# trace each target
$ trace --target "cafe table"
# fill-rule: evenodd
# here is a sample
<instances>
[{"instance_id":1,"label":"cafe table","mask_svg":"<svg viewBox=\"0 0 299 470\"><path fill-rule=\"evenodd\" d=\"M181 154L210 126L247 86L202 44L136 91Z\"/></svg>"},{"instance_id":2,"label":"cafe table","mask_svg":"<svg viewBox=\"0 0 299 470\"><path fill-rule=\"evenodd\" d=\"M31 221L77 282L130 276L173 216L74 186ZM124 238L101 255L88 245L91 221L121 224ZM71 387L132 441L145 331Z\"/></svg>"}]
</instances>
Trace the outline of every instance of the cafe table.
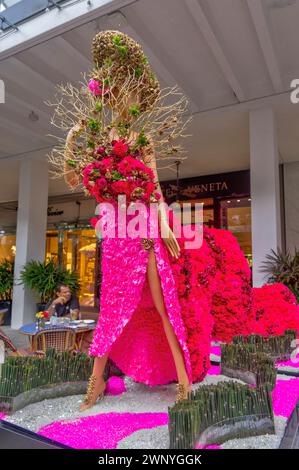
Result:
<instances>
[{"instance_id":1,"label":"cafe table","mask_svg":"<svg viewBox=\"0 0 299 470\"><path fill-rule=\"evenodd\" d=\"M24 334L28 337L31 351L34 351L34 336L38 333L45 330L50 329L61 329L69 328L75 331L76 335L76 349L81 350L83 338L86 333L94 330L95 326L95 322L90 320L76 320L65 323L58 323L54 325L49 322L45 322L45 326L41 327L37 327L36 322L29 323L24 325L17 330L20 334Z\"/></svg>"}]
</instances>

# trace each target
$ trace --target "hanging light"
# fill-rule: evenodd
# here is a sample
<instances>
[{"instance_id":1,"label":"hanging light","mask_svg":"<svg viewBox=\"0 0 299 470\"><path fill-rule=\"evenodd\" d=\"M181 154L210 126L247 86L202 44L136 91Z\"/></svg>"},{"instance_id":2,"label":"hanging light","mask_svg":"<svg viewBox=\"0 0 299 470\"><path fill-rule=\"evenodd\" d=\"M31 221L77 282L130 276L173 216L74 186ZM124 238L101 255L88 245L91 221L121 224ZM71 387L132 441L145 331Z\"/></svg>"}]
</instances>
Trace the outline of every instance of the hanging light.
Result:
<instances>
[{"instance_id":1,"label":"hanging light","mask_svg":"<svg viewBox=\"0 0 299 470\"><path fill-rule=\"evenodd\" d=\"M180 190L179 183L179 167L181 163L182 162L178 160L178 161L175 162L176 166L176 201L179 201Z\"/></svg>"}]
</instances>

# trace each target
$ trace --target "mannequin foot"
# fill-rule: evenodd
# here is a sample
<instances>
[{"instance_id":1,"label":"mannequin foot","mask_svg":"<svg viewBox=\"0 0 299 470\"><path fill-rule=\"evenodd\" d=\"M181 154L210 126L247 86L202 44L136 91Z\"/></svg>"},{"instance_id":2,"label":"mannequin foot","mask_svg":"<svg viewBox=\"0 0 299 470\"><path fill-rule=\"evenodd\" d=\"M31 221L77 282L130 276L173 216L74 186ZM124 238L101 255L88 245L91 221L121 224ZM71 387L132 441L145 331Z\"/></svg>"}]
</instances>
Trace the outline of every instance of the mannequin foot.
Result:
<instances>
[{"instance_id":1,"label":"mannequin foot","mask_svg":"<svg viewBox=\"0 0 299 470\"><path fill-rule=\"evenodd\" d=\"M97 400L100 400L104 398L104 395L106 387L106 383L103 377L104 376L101 376L97 377L96 375L92 374L89 379L89 381L86 395L83 402L80 406L80 410L81 412L86 410L90 408L96 404Z\"/></svg>"},{"instance_id":2,"label":"mannequin foot","mask_svg":"<svg viewBox=\"0 0 299 470\"><path fill-rule=\"evenodd\" d=\"M175 403L179 402L179 401L188 399L192 390L192 384L188 383L177 383L176 386L177 393Z\"/></svg>"}]
</instances>

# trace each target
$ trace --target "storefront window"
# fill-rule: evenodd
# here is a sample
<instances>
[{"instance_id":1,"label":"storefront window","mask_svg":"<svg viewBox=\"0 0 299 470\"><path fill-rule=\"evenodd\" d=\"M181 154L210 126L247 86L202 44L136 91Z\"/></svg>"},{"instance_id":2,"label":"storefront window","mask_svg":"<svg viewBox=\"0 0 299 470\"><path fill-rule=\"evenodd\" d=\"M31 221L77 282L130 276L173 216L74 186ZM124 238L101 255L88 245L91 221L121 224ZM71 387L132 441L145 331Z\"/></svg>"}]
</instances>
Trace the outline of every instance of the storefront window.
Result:
<instances>
[{"instance_id":1,"label":"storefront window","mask_svg":"<svg viewBox=\"0 0 299 470\"><path fill-rule=\"evenodd\" d=\"M2 235L0 232L0 260L5 258L11 261L13 261L15 257L16 247L16 235L14 234L7 234L3 233Z\"/></svg>"},{"instance_id":2,"label":"storefront window","mask_svg":"<svg viewBox=\"0 0 299 470\"><path fill-rule=\"evenodd\" d=\"M201 204L201 207L203 212L202 216L204 225L208 226L209 227L214 227L214 215L213 198L200 198L202 199L182 200L176 201L182 206L183 203L187 203L190 204L191 213L191 217L190 219L191 223L195 223L195 204ZM189 222L189 215L187 219L187 225Z\"/></svg>"},{"instance_id":3,"label":"storefront window","mask_svg":"<svg viewBox=\"0 0 299 470\"><path fill-rule=\"evenodd\" d=\"M239 242L240 246L248 260L250 265L252 264L252 249L251 226L251 199L247 197L242 198L231 198L220 201L220 218L221 228L229 230L235 235Z\"/></svg>"},{"instance_id":4,"label":"storefront window","mask_svg":"<svg viewBox=\"0 0 299 470\"><path fill-rule=\"evenodd\" d=\"M95 233L93 229L68 229L66 228L47 232L46 253L46 259L53 257L61 264L71 271L76 271L79 275L81 289L79 293L79 297L81 306L93 307L95 304L95 273L97 269L97 246Z\"/></svg>"}]
</instances>

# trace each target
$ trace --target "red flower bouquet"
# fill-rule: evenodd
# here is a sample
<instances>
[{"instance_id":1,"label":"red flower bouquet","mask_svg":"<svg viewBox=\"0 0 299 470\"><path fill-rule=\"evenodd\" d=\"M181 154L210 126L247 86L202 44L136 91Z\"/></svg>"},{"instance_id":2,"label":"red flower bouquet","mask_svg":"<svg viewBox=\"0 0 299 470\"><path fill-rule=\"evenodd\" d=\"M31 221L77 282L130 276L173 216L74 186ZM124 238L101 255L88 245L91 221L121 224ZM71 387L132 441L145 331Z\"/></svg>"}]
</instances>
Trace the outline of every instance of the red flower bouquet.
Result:
<instances>
[{"instance_id":1,"label":"red flower bouquet","mask_svg":"<svg viewBox=\"0 0 299 470\"><path fill-rule=\"evenodd\" d=\"M83 170L83 183L88 194L96 198L97 202L105 202L113 200L117 200L118 195L125 195L127 203L136 202L150 203L151 202L157 202L161 195L156 190L156 185L154 181L155 176L153 171L143 163L141 149L131 145L124 139L111 141L111 146L107 147L101 146L94 150L94 161L87 165Z\"/></svg>"}]
</instances>

